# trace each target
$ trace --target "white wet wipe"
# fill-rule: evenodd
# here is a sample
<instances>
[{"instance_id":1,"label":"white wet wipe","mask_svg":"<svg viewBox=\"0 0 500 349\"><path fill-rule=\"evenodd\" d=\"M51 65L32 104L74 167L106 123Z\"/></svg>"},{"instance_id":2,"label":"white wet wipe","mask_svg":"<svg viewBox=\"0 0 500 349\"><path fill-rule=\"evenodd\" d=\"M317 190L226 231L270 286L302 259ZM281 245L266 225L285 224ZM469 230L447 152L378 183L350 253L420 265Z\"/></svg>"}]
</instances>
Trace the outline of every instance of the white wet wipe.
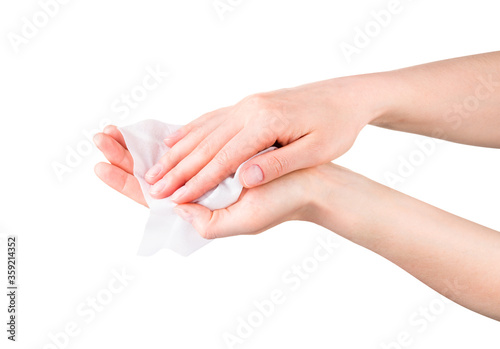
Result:
<instances>
[{"instance_id":1,"label":"white wet wipe","mask_svg":"<svg viewBox=\"0 0 500 349\"><path fill-rule=\"evenodd\" d=\"M173 209L176 205L168 198L158 200L151 197L149 193L151 185L146 182L144 178L145 174L169 149L162 140L182 126L171 125L155 120L146 120L131 125L118 128L125 140L126 145L133 158L134 164L134 176L138 179L145 199L150 209L150 215L144 231L144 236L138 251L138 255L149 256L164 248L170 249L182 255L186 256L207 244L210 240L202 238L192 226L177 215ZM238 179L239 172L242 166L240 165L235 174L227 178L216 187L201 197L194 201L212 210L228 207L237 201L243 188ZM276 149L275 147L271 147L254 156Z\"/></svg>"}]
</instances>

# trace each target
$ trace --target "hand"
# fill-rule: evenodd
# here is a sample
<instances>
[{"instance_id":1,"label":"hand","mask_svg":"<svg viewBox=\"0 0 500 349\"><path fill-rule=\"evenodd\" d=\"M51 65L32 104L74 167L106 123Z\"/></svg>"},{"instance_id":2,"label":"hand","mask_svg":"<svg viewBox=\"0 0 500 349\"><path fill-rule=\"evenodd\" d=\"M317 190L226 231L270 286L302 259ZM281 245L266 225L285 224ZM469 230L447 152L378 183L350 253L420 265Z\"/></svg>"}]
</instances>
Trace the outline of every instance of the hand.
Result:
<instances>
[{"instance_id":1,"label":"hand","mask_svg":"<svg viewBox=\"0 0 500 349\"><path fill-rule=\"evenodd\" d=\"M367 76L356 76L314 83L294 88L259 94L248 97L235 105L208 113L193 121L165 139L166 145L172 148L147 174L146 179L150 184L155 184L151 189L152 198L161 198L168 197L178 190L171 198L174 202L181 203L191 202L218 184L225 178L234 173L239 165L260 151L276 143L284 146L280 149L262 155L253 159L244 165L240 175L240 181L245 187L250 188L266 183L295 170L315 166L330 161L344 153L350 148L361 129L378 114L373 102L378 100L375 96L378 90L371 85L372 79Z\"/></svg>"},{"instance_id":2,"label":"hand","mask_svg":"<svg viewBox=\"0 0 500 349\"><path fill-rule=\"evenodd\" d=\"M244 234L256 234L266 230L284 221L297 219L305 220L311 207L311 170L297 171L265 185L254 189L243 189L238 202L225 209L211 211L201 205L193 204L178 205L175 210L182 218L192 223L201 236L208 239ZM95 166L95 171L98 177L109 186L126 196L147 207L145 200L138 181L133 175L133 159L125 144L123 137L115 126L107 126L102 133L97 133L93 140L111 164L99 163Z\"/></svg>"},{"instance_id":3,"label":"hand","mask_svg":"<svg viewBox=\"0 0 500 349\"><path fill-rule=\"evenodd\" d=\"M179 216L193 225L193 226L203 238L210 239L247 234L257 234L288 220L308 220L313 211L314 204L313 200L314 196L310 190L314 174L312 169L304 169L283 176L274 181L261 186L249 189L244 188L237 202L227 208L211 211L207 208L198 204L185 204L177 205L174 209Z\"/></svg>"},{"instance_id":4,"label":"hand","mask_svg":"<svg viewBox=\"0 0 500 349\"><path fill-rule=\"evenodd\" d=\"M105 128L103 133L99 133L94 136L94 142L111 164L105 163L98 163L95 167L95 173L103 182L124 195L147 207L147 205L138 181L133 174L133 159L125 144L123 136L115 126L110 125Z\"/></svg>"},{"instance_id":5,"label":"hand","mask_svg":"<svg viewBox=\"0 0 500 349\"><path fill-rule=\"evenodd\" d=\"M175 209L178 214L191 223L202 236L209 239L241 234L256 234L287 220L304 220L314 222L380 255L393 262L445 296L470 309L500 321L500 305L496 291L500 286L500 258L498 252L500 248L500 236L498 232L465 220L388 188L344 168L330 163L312 168L296 171L264 185L250 189L244 189L238 201L225 209L213 211L196 204L178 205ZM132 159L119 132L113 127L107 127L103 134L96 135L95 141L112 165L101 163L96 166L96 174L110 186L141 204L146 205L138 182L132 175Z\"/></svg>"}]
</instances>

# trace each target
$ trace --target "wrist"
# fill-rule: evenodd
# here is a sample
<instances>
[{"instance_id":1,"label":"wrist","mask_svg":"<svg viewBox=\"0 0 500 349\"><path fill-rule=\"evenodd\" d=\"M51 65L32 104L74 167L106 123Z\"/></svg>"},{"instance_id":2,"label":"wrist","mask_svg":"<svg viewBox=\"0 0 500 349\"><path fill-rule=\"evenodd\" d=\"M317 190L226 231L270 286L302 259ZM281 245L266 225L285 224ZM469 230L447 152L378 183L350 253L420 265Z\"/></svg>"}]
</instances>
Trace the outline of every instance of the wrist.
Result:
<instances>
[{"instance_id":1,"label":"wrist","mask_svg":"<svg viewBox=\"0 0 500 349\"><path fill-rule=\"evenodd\" d=\"M304 208L300 220L309 221L328 228L328 222L333 215L344 210L342 203L343 199L351 189L350 188L354 183L349 178L350 173L357 175L347 169L328 163L323 165L314 167L304 170L307 174L303 176L303 187L305 192L303 204Z\"/></svg>"},{"instance_id":2,"label":"wrist","mask_svg":"<svg viewBox=\"0 0 500 349\"><path fill-rule=\"evenodd\" d=\"M373 92L372 97L374 98L373 103L375 112L373 113L373 117L369 120L369 124L376 126L392 129L397 129L396 125L403 123L404 114L408 111L403 107L410 104L411 98L411 90L401 77L400 69L392 71L382 72L367 75L370 77Z\"/></svg>"},{"instance_id":3,"label":"wrist","mask_svg":"<svg viewBox=\"0 0 500 349\"><path fill-rule=\"evenodd\" d=\"M376 234L373 229L375 225L377 208L385 198L385 187L345 168L328 163L311 169L311 198L304 219L324 227L352 241L365 246Z\"/></svg>"},{"instance_id":4,"label":"wrist","mask_svg":"<svg viewBox=\"0 0 500 349\"><path fill-rule=\"evenodd\" d=\"M368 124L377 125L387 122L392 116L396 107L395 102L398 99L395 97L394 76L394 72L382 72L378 73L356 75L338 78L332 80L337 89L341 91L340 97L352 107L352 114L358 118L362 128ZM332 95L335 99L339 98L339 92Z\"/></svg>"}]
</instances>

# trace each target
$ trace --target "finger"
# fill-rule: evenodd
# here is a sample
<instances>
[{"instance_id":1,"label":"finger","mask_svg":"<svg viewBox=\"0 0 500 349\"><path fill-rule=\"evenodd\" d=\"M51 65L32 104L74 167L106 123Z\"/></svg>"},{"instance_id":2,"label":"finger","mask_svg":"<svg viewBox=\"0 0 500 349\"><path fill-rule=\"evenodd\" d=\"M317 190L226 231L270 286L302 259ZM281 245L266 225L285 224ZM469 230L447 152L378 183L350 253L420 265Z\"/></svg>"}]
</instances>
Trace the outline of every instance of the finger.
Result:
<instances>
[{"instance_id":1,"label":"finger","mask_svg":"<svg viewBox=\"0 0 500 349\"><path fill-rule=\"evenodd\" d=\"M289 220L300 219L304 201L305 191L309 190L307 183L299 179L304 174L294 173L260 187L252 189L244 189L236 203L224 209L211 211L198 204L182 204L175 207L176 213L184 219L192 224L202 237L209 239L245 234L257 234L285 221Z\"/></svg>"},{"instance_id":2,"label":"finger","mask_svg":"<svg viewBox=\"0 0 500 349\"><path fill-rule=\"evenodd\" d=\"M94 141L97 147L102 151L104 155L110 163L122 169L129 174L133 174L133 159L129 151L126 149L117 141L109 135L103 133L99 133L94 136Z\"/></svg>"},{"instance_id":3,"label":"finger","mask_svg":"<svg viewBox=\"0 0 500 349\"><path fill-rule=\"evenodd\" d=\"M225 126L223 125L209 135L203 140L197 146L192 152L183 159L158 182L151 188L151 195L155 198L159 199L167 197L173 194L178 188L182 186L212 160L217 153L228 143L239 130L233 128L235 126Z\"/></svg>"},{"instance_id":4,"label":"finger","mask_svg":"<svg viewBox=\"0 0 500 349\"><path fill-rule=\"evenodd\" d=\"M246 129L235 136L216 154L212 160L182 187L172 195L171 200L179 204L190 202L198 198L216 186L226 178L235 173L237 169L241 164L260 151L274 144L275 140L271 135L264 138L258 138L259 130L257 129L252 130Z\"/></svg>"},{"instance_id":5,"label":"finger","mask_svg":"<svg viewBox=\"0 0 500 349\"><path fill-rule=\"evenodd\" d=\"M314 143L306 136L296 141L278 149L260 155L247 162L242 168L239 175L240 183L247 188L251 188L271 181L286 174L294 171L300 169L314 166L322 162L328 161L322 154L321 149L313 144Z\"/></svg>"},{"instance_id":6,"label":"finger","mask_svg":"<svg viewBox=\"0 0 500 349\"><path fill-rule=\"evenodd\" d=\"M248 228L248 225L241 224L242 220L249 217L241 214L242 210L238 208L239 203L238 202L228 208L212 211L202 205L196 204L185 204L176 206L174 210L180 217L192 224L198 233L205 239L212 239L238 235L247 234L254 234L261 231L254 231Z\"/></svg>"},{"instance_id":7,"label":"finger","mask_svg":"<svg viewBox=\"0 0 500 349\"><path fill-rule=\"evenodd\" d=\"M192 127L192 125L188 124L183 126L177 130L166 137L163 140L166 145L170 148L171 148L178 142L182 139L191 131Z\"/></svg>"},{"instance_id":8,"label":"finger","mask_svg":"<svg viewBox=\"0 0 500 349\"><path fill-rule=\"evenodd\" d=\"M176 131L165 138L164 142L167 146L171 148L178 142L194 129L202 125L205 125L209 123L213 123L215 127L220 124L220 116L231 107L225 107L205 114L201 116L184 126L183 126Z\"/></svg>"},{"instance_id":9,"label":"finger","mask_svg":"<svg viewBox=\"0 0 500 349\"><path fill-rule=\"evenodd\" d=\"M128 149L125 142L124 138L122 134L115 125L108 125L104 128L103 133L108 135L115 139L123 148Z\"/></svg>"},{"instance_id":10,"label":"finger","mask_svg":"<svg viewBox=\"0 0 500 349\"><path fill-rule=\"evenodd\" d=\"M141 190L139 182L134 176L115 166L107 163L97 163L94 169L97 176L105 183L122 194L143 205L148 207Z\"/></svg>"},{"instance_id":11,"label":"finger","mask_svg":"<svg viewBox=\"0 0 500 349\"><path fill-rule=\"evenodd\" d=\"M215 128L215 125L204 125L193 129L161 157L157 164L156 164L146 172L145 179L149 184L154 184L159 180L163 178L165 174L178 164L183 159L193 151L201 141L207 137Z\"/></svg>"}]
</instances>

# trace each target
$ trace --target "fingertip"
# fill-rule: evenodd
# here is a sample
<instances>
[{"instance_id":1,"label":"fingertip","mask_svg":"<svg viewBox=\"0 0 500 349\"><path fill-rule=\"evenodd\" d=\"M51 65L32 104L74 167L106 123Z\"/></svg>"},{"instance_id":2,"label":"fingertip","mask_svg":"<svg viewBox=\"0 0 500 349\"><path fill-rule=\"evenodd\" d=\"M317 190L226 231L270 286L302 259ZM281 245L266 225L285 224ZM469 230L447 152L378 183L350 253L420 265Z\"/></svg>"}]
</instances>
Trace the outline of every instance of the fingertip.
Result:
<instances>
[{"instance_id":1,"label":"fingertip","mask_svg":"<svg viewBox=\"0 0 500 349\"><path fill-rule=\"evenodd\" d=\"M166 197L164 194L166 187L166 185L165 180L161 179L153 185L152 186L149 191L151 196L156 199L162 199Z\"/></svg>"},{"instance_id":2,"label":"fingertip","mask_svg":"<svg viewBox=\"0 0 500 349\"><path fill-rule=\"evenodd\" d=\"M99 176L101 169L101 165L102 167L101 163L97 163L94 167L94 172L99 178Z\"/></svg>"},{"instance_id":3,"label":"fingertip","mask_svg":"<svg viewBox=\"0 0 500 349\"><path fill-rule=\"evenodd\" d=\"M171 147L176 143L183 137L183 133L184 133L183 129L181 128L172 133L164 138L163 141L168 147Z\"/></svg>"},{"instance_id":4,"label":"fingertip","mask_svg":"<svg viewBox=\"0 0 500 349\"><path fill-rule=\"evenodd\" d=\"M183 197L186 193L187 189L185 185L175 191L170 197L170 199L174 202L178 204L183 203L182 201Z\"/></svg>"},{"instance_id":5,"label":"fingertip","mask_svg":"<svg viewBox=\"0 0 500 349\"><path fill-rule=\"evenodd\" d=\"M154 176L148 176L147 171L146 174L144 176L145 181L149 184L152 185L156 184L157 182L163 178L164 177L159 175L152 177Z\"/></svg>"},{"instance_id":6,"label":"fingertip","mask_svg":"<svg viewBox=\"0 0 500 349\"><path fill-rule=\"evenodd\" d=\"M99 146L102 142L103 136L103 134L99 132L97 133L93 136L93 141L95 145L99 147Z\"/></svg>"},{"instance_id":7,"label":"fingertip","mask_svg":"<svg viewBox=\"0 0 500 349\"><path fill-rule=\"evenodd\" d=\"M109 164L102 162L98 162L94 167L94 172L98 178L103 179L105 175L106 167Z\"/></svg>"},{"instance_id":8,"label":"fingertip","mask_svg":"<svg viewBox=\"0 0 500 349\"><path fill-rule=\"evenodd\" d=\"M164 144L168 147L171 148L172 148L175 143L176 142L172 142L174 141L168 138L167 138L163 139Z\"/></svg>"},{"instance_id":9,"label":"fingertip","mask_svg":"<svg viewBox=\"0 0 500 349\"><path fill-rule=\"evenodd\" d=\"M157 182L153 179L155 178L149 178L145 176L144 179L148 184L153 185Z\"/></svg>"},{"instance_id":10,"label":"fingertip","mask_svg":"<svg viewBox=\"0 0 500 349\"><path fill-rule=\"evenodd\" d=\"M178 205L190 203L204 195L208 190L203 191L201 192L197 191L193 191L193 187L188 187L190 186L185 184L176 190L170 197L171 200Z\"/></svg>"},{"instance_id":11,"label":"fingertip","mask_svg":"<svg viewBox=\"0 0 500 349\"><path fill-rule=\"evenodd\" d=\"M261 168L258 164L250 164L243 168L239 176L240 183L247 188L252 188L264 183L264 173Z\"/></svg>"},{"instance_id":12,"label":"fingertip","mask_svg":"<svg viewBox=\"0 0 500 349\"><path fill-rule=\"evenodd\" d=\"M102 133L112 138L120 144L123 148L127 149L127 147L123 136L121 132L116 125L106 125Z\"/></svg>"},{"instance_id":13,"label":"fingertip","mask_svg":"<svg viewBox=\"0 0 500 349\"><path fill-rule=\"evenodd\" d=\"M104 133L110 135L114 134L117 130L117 127L114 125L108 125L104 127L103 132Z\"/></svg>"},{"instance_id":14,"label":"fingertip","mask_svg":"<svg viewBox=\"0 0 500 349\"><path fill-rule=\"evenodd\" d=\"M193 219L193 215L191 214L190 210L184 207L184 206L188 206L186 205L178 205L174 207L174 213L175 213L181 218L189 223L191 223Z\"/></svg>"},{"instance_id":15,"label":"fingertip","mask_svg":"<svg viewBox=\"0 0 500 349\"><path fill-rule=\"evenodd\" d=\"M174 212L177 214L184 220L191 224L200 235L202 237L206 239L213 239L217 237L213 232L207 229L208 225L212 216L212 211L205 207L198 204L181 204L183 205L178 205L174 208Z\"/></svg>"},{"instance_id":16,"label":"fingertip","mask_svg":"<svg viewBox=\"0 0 500 349\"><path fill-rule=\"evenodd\" d=\"M148 183L153 184L158 180L162 171L163 167L161 163L157 163L149 169L146 173L145 175L145 179Z\"/></svg>"}]
</instances>

